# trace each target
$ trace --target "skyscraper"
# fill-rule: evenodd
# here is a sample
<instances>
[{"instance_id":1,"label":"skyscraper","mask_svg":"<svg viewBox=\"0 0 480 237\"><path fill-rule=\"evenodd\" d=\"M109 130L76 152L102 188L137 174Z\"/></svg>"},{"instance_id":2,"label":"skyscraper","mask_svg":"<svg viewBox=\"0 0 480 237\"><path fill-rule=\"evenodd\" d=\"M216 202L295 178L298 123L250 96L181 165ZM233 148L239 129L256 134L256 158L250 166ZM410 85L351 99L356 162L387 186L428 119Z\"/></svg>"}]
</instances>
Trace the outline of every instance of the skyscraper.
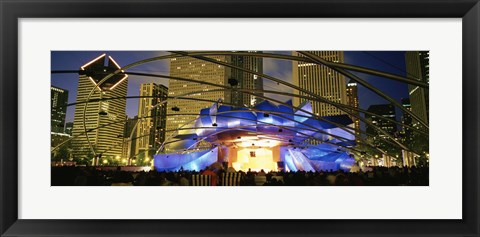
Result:
<instances>
[{"instance_id":1,"label":"skyscraper","mask_svg":"<svg viewBox=\"0 0 480 237\"><path fill-rule=\"evenodd\" d=\"M165 138L167 103L159 104L163 101L167 100L168 94L168 88L163 85L158 85L154 83L149 83L147 84L141 84L140 89L140 96L148 96L145 98L139 98L138 114L139 120L136 128L135 153L142 157L148 157L152 158L161 143Z\"/></svg>"},{"instance_id":2,"label":"skyscraper","mask_svg":"<svg viewBox=\"0 0 480 237\"><path fill-rule=\"evenodd\" d=\"M172 97L188 94L188 97L210 101L197 101L177 99L168 99L166 134L166 138L170 137L178 128L183 127L185 128L192 123L199 113L201 109L211 107L213 101L221 101L232 104L239 105L253 105L260 100L254 96L238 93L228 90L220 90L221 88L209 85L170 79L168 94ZM263 89L263 84L262 79L255 75L238 70L197 59L186 57L180 57L170 59L170 75L176 77L188 78L231 87L245 89ZM228 63L254 71L263 72L263 66L262 59L248 56L210 56L209 58ZM219 90L219 91L212 92L212 90Z\"/></svg>"},{"instance_id":3,"label":"skyscraper","mask_svg":"<svg viewBox=\"0 0 480 237\"><path fill-rule=\"evenodd\" d=\"M211 100L209 101L197 101L181 99L168 99L166 133L166 137L175 136L176 129L190 125L194 120L201 109L210 107L213 101L224 101L227 97L228 91L220 91L210 92L213 90L222 89L214 86L191 82L169 79L169 91L168 93L170 97L180 96L188 94L188 97L198 99ZM188 57L180 57L170 59L170 76L205 81L220 85L227 85L232 72L223 66L201 60ZM230 57L224 56L213 56L212 58L218 61L230 63Z\"/></svg>"},{"instance_id":4,"label":"skyscraper","mask_svg":"<svg viewBox=\"0 0 480 237\"><path fill-rule=\"evenodd\" d=\"M133 130L137 122L138 118L138 115L133 118L128 118L128 116L126 116L126 118L123 137L124 137L124 143L121 157L125 159L125 161L130 158L130 156L134 155L135 150L136 140L129 140ZM135 132L131 138L135 138L136 132Z\"/></svg>"},{"instance_id":5,"label":"skyscraper","mask_svg":"<svg viewBox=\"0 0 480 237\"><path fill-rule=\"evenodd\" d=\"M359 108L358 92L358 88L357 83L348 83L347 86L347 104L352 107ZM360 121L357 117L351 116L351 119L354 121L355 135L357 142L358 142L361 135L360 132ZM360 116L360 115L358 111L354 111L352 110L351 112L358 116Z\"/></svg>"},{"instance_id":6,"label":"skyscraper","mask_svg":"<svg viewBox=\"0 0 480 237\"><path fill-rule=\"evenodd\" d=\"M393 122L381 118L388 118L394 120L396 119L395 107L391 104L381 104L377 105L372 105L366 110L377 115L366 114L366 118L374 125L387 132L389 134L394 136L397 131L397 125ZM377 138L386 138L386 135L381 133L371 126L367 126L366 130L367 134L373 136L375 141L381 140Z\"/></svg>"},{"instance_id":7,"label":"skyscraper","mask_svg":"<svg viewBox=\"0 0 480 237\"><path fill-rule=\"evenodd\" d=\"M397 124L391 121L386 120L382 118L386 118L394 120L396 119L395 107L391 104L381 104L377 105L372 105L366 110L376 115L365 114L365 118L388 134L392 136L396 136L397 128ZM374 162L370 165L380 165L389 167L395 164L391 155L399 152L396 147L388 142L389 138L371 126L367 125L366 130L366 134L370 136L366 139L370 141L379 149L389 152L389 154L382 154L381 161L372 158L369 162Z\"/></svg>"},{"instance_id":8,"label":"skyscraper","mask_svg":"<svg viewBox=\"0 0 480 237\"><path fill-rule=\"evenodd\" d=\"M346 81L344 76L325 66L312 63L293 61L292 75L294 84L306 90L336 103L347 104L347 98ZM334 106L316 101L312 101L313 113L314 113L320 116L327 116L345 114L345 113ZM315 54L328 61L344 63L344 53L340 51L312 51L311 53ZM293 103L296 107L306 100L306 99L295 97L293 99ZM295 94L298 94L302 96L310 96L307 94L294 90ZM294 56L303 56L296 52L292 52Z\"/></svg>"},{"instance_id":9,"label":"skyscraper","mask_svg":"<svg viewBox=\"0 0 480 237\"><path fill-rule=\"evenodd\" d=\"M244 89L256 89L263 90L263 80L256 75L236 69L231 69L232 73L229 79L229 83L233 88ZM236 55L231 57L231 63L236 66L257 72L263 72L263 59L258 57ZM263 100L262 99L253 95L243 93L239 92L231 91L230 94L230 99L231 103L241 106L246 105L253 106ZM257 93L253 92L259 95L263 95L263 93ZM253 52L258 52L256 51L250 51Z\"/></svg>"},{"instance_id":10,"label":"skyscraper","mask_svg":"<svg viewBox=\"0 0 480 237\"><path fill-rule=\"evenodd\" d=\"M418 80L424 82L429 83L429 51L408 51L405 55L407 76ZM411 111L420 118L420 119L428 124L429 118L429 94L428 89L421 87L413 85L408 86L409 91L411 106ZM420 128L419 123L414 120L413 122L413 126Z\"/></svg>"},{"instance_id":11,"label":"skyscraper","mask_svg":"<svg viewBox=\"0 0 480 237\"><path fill-rule=\"evenodd\" d=\"M115 99L89 102L84 115L84 111L85 101L92 90L94 91L90 99L105 99L119 97L125 97L127 93L128 76L122 72L111 77L99 86L95 87L105 76L118 70L121 67L111 58L103 54L96 58L81 67L80 71L76 102L79 103L76 107L74 117L74 122L72 134L76 138L72 140L73 156L80 158L92 158L92 153L88 144L87 138L84 133L87 129L90 141L96 154L111 158L122 155L123 138L124 128L126 103L126 99ZM84 117L86 126L84 128ZM107 63L105 66L105 59Z\"/></svg>"},{"instance_id":12,"label":"skyscraper","mask_svg":"<svg viewBox=\"0 0 480 237\"><path fill-rule=\"evenodd\" d=\"M409 128L403 125L401 133L402 141L405 145L409 146L412 144L413 138L413 134L410 127ZM412 126L412 116L404 112L401 119L402 124ZM411 107L410 100L409 98L402 98L401 101L403 107L408 110L411 111Z\"/></svg>"},{"instance_id":13,"label":"skyscraper","mask_svg":"<svg viewBox=\"0 0 480 237\"><path fill-rule=\"evenodd\" d=\"M57 87L51 86L51 132L56 133L65 133L65 126L66 110L66 106L68 102L68 90L65 90Z\"/></svg>"}]
</instances>

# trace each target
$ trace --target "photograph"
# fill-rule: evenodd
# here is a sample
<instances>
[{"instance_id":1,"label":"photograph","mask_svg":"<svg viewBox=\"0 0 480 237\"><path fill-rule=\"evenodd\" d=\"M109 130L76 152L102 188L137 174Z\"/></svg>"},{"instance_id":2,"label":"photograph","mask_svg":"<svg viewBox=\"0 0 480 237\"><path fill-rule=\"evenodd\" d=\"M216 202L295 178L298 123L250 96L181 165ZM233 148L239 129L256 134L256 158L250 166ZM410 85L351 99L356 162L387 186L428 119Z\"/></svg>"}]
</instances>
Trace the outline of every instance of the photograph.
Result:
<instances>
[{"instance_id":1,"label":"photograph","mask_svg":"<svg viewBox=\"0 0 480 237\"><path fill-rule=\"evenodd\" d=\"M391 186L429 186L429 51L245 51L51 51L51 186Z\"/></svg>"}]
</instances>

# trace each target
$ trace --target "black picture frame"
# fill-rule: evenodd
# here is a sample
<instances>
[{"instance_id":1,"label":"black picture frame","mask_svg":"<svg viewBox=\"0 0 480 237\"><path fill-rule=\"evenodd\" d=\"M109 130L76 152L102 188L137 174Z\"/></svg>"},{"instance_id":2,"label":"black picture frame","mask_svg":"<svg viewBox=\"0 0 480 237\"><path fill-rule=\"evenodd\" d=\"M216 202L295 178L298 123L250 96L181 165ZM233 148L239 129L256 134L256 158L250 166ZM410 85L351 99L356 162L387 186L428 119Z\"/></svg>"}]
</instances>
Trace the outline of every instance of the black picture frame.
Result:
<instances>
[{"instance_id":1,"label":"black picture frame","mask_svg":"<svg viewBox=\"0 0 480 237\"><path fill-rule=\"evenodd\" d=\"M478 139L479 129L478 93L480 90L479 83L480 5L478 0L413 0L409 1L393 0L260 0L254 1L228 0L142 0L97 1L85 0L70 1L50 0L0 0L1 31L0 126L1 216L0 229L1 236L107 236L185 236L189 235L218 236L230 235L271 236L431 236L479 236L479 161ZM462 87L463 91L463 123L462 127L463 141L463 220L457 220L32 220L18 219L18 159L18 122L18 64L18 18L67 18L82 17L114 18L135 17L274 17L306 17L310 18L325 17L346 18L357 17L378 17L459 18L463 18L463 69ZM450 124L452 129L461 129Z\"/></svg>"}]
</instances>

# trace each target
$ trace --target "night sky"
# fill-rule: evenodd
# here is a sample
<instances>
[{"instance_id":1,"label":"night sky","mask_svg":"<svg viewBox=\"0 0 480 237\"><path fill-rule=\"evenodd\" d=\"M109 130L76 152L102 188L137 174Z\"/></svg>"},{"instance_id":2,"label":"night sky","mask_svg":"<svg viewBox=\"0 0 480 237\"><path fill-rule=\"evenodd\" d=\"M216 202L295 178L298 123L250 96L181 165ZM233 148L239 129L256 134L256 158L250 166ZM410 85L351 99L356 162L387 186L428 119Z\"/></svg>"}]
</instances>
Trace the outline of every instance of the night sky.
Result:
<instances>
[{"instance_id":1,"label":"night sky","mask_svg":"<svg viewBox=\"0 0 480 237\"><path fill-rule=\"evenodd\" d=\"M118 64L122 66L147 58L168 54L167 52L155 51L52 51L51 56L51 70L79 70L80 67L93 59L104 53L113 57ZM366 67L403 76L406 75L404 51L345 51L345 63ZM370 83L398 101L402 98L407 98L408 94L407 85L402 83L384 78L372 76L367 74L355 73L356 75ZM264 59L264 73L291 83L292 81L292 61L271 59ZM78 83L78 74L52 74L51 81L52 85L69 91L69 103L75 102ZM163 60L145 64L132 68L126 71L131 71L169 75L169 67L168 60ZM164 79L143 77L134 76L130 75L128 81L128 95L131 96L139 95L139 88L142 83L156 82L158 84L162 84L168 87L168 80ZM362 109L366 109L373 104L378 104L387 103L387 101L359 85L358 91L360 106ZM288 92L292 92L292 90L286 87L264 79L264 90L276 90ZM138 111L138 99L129 99L127 102L127 115L130 117L136 116ZM67 107L67 122L73 122L74 110L74 106ZM276 99L285 101L291 98L272 96ZM277 51L274 53L291 54L291 51ZM401 117L401 112L397 108L397 120Z\"/></svg>"}]
</instances>

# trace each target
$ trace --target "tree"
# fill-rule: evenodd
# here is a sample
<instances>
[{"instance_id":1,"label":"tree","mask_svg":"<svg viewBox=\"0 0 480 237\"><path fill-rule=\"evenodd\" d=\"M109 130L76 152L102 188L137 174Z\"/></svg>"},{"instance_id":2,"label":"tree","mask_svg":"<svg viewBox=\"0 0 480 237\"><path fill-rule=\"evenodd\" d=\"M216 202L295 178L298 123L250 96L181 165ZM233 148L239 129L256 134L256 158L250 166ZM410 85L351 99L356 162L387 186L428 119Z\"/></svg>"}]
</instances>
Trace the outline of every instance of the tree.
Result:
<instances>
[{"instance_id":1,"label":"tree","mask_svg":"<svg viewBox=\"0 0 480 237\"><path fill-rule=\"evenodd\" d=\"M73 161L76 162L77 165L91 165L92 161L94 156L93 153L90 148L86 147L81 149L83 150L81 151L85 151L83 152L87 154L81 156L77 155L73 157Z\"/></svg>"},{"instance_id":2,"label":"tree","mask_svg":"<svg viewBox=\"0 0 480 237\"><path fill-rule=\"evenodd\" d=\"M52 161L59 161L64 160L64 161L68 160L69 156L70 156L70 152L68 148L66 146L62 146L59 150L54 153Z\"/></svg>"}]
</instances>

